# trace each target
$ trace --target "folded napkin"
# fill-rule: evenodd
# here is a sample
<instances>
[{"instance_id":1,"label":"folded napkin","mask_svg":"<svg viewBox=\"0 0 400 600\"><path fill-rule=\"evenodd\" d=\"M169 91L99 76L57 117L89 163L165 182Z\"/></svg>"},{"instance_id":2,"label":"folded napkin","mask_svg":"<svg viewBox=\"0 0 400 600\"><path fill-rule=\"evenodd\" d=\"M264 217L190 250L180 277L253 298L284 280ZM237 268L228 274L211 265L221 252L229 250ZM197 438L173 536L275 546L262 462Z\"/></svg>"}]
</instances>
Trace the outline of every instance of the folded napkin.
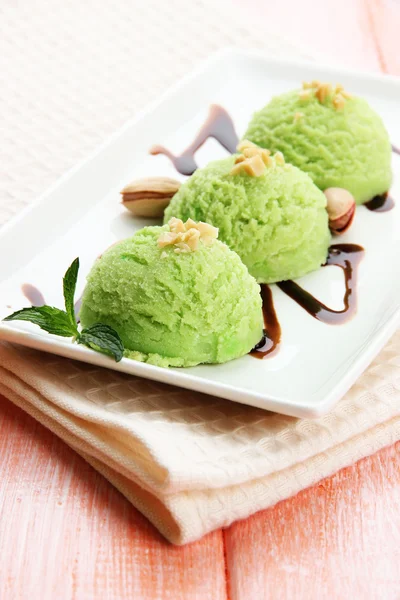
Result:
<instances>
[{"instance_id":1,"label":"folded napkin","mask_svg":"<svg viewBox=\"0 0 400 600\"><path fill-rule=\"evenodd\" d=\"M300 419L279 415L220 399L4 343L0 344L0 392L47 427L74 449L115 486L173 543L182 544L195 540L212 530L229 524L292 495L343 467L400 439L400 332L398 332L355 385L330 414L318 419Z\"/></svg>"}]
</instances>

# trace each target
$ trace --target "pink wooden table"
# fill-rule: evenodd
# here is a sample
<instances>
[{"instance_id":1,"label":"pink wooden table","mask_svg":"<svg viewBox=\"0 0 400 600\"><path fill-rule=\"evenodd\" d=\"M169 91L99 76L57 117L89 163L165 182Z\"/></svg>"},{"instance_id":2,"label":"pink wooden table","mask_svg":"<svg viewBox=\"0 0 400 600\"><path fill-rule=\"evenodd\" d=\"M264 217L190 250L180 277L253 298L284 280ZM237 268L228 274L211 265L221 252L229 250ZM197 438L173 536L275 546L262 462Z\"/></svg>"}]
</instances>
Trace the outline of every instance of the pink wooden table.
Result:
<instances>
[{"instance_id":1,"label":"pink wooden table","mask_svg":"<svg viewBox=\"0 0 400 600\"><path fill-rule=\"evenodd\" d=\"M222 531L215 532L196 543L180 548L171 547L140 514L109 484L61 441L5 399L0 398L0 599L118 599L151 600L158 599L189 600L338 599L400 599L400 443L354 465L293 498ZM283 32L294 41L346 64L400 75L400 54L398 40L400 29L400 0L281 0L247 0L247 5L268 28Z\"/></svg>"}]
</instances>

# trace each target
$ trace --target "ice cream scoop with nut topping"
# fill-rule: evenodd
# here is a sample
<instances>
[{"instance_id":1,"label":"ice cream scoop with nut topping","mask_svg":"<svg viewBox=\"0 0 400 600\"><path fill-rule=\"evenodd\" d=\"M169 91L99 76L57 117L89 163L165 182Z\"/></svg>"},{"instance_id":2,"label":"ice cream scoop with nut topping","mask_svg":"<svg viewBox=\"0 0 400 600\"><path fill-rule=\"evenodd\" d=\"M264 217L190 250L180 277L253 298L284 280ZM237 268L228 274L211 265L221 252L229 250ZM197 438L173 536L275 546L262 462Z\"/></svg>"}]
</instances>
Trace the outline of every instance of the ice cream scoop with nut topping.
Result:
<instances>
[{"instance_id":1,"label":"ice cream scoop with nut topping","mask_svg":"<svg viewBox=\"0 0 400 600\"><path fill-rule=\"evenodd\" d=\"M206 223L173 218L164 227L148 227L138 231L134 236L112 246L96 261L88 277L80 314L82 325L86 327L98 322L112 326L120 335L129 357L160 366L189 366L201 363L223 363L248 353L261 339L263 327L260 292L259 287L237 254L217 239L218 229Z\"/></svg>"},{"instance_id":2,"label":"ice cream scoop with nut topping","mask_svg":"<svg viewBox=\"0 0 400 600\"><path fill-rule=\"evenodd\" d=\"M238 153L229 158L210 163L205 168L199 169L180 187L165 212L166 223L173 216L183 220L206 221L219 229L219 238L236 251L258 282L267 283L296 278L319 268L326 260L331 237L328 225L327 201L324 195L313 183L308 175L286 162L282 153L278 152L274 154L245 140L238 145Z\"/></svg>"},{"instance_id":3,"label":"ice cream scoop with nut topping","mask_svg":"<svg viewBox=\"0 0 400 600\"><path fill-rule=\"evenodd\" d=\"M380 117L364 99L349 93L342 86L318 81L304 82L301 89L291 91L275 97L262 109L255 113L244 137L273 152L282 151L286 160L310 175L316 185L322 190L329 188L342 188L348 190L353 196L357 204L362 204L388 191L392 180L391 161L391 146L388 134Z\"/></svg>"}]
</instances>

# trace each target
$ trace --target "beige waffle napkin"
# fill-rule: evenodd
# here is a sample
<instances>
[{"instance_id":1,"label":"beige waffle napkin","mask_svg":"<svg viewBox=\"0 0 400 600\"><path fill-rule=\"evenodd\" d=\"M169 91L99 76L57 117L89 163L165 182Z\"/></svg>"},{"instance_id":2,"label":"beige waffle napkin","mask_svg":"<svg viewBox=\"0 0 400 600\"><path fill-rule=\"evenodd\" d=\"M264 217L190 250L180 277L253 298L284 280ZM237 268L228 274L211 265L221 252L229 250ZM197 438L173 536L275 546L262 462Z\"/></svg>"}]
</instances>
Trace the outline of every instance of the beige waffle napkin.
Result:
<instances>
[{"instance_id":1,"label":"beige waffle napkin","mask_svg":"<svg viewBox=\"0 0 400 600\"><path fill-rule=\"evenodd\" d=\"M400 331L392 339L363 376L330 414L315 420L291 418L177 388L6 344L0 344L0 392L57 434L117 487L173 543L182 544L195 540L208 532L270 506L382 447L400 439Z\"/></svg>"}]
</instances>

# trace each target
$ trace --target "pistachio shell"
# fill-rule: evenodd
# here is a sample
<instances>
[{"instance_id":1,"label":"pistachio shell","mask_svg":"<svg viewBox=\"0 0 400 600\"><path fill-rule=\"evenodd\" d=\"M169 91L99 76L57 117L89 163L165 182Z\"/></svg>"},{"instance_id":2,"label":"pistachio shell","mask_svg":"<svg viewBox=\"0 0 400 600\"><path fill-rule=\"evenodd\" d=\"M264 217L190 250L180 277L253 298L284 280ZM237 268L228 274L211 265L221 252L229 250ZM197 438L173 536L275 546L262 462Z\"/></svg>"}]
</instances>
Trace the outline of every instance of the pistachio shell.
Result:
<instances>
[{"instance_id":1,"label":"pistachio shell","mask_svg":"<svg viewBox=\"0 0 400 600\"><path fill-rule=\"evenodd\" d=\"M329 227L333 234L339 235L345 232L351 225L355 214L356 204L354 198L350 192L343 188L337 188L334 187L325 189L324 193L327 199L327 210L329 218Z\"/></svg>"},{"instance_id":2,"label":"pistachio shell","mask_svg":"<svg viewBox=\"0 0 400 600\"><path fill-rule=\"evenodd\" d=\"M162 217L165 209L181 185L179 181L165 177L150 177L133 181L123 188L121 192L122 196L122 203L124 207L136 216L151 218L158 218Z\"/></svg>"}]
</instances>

